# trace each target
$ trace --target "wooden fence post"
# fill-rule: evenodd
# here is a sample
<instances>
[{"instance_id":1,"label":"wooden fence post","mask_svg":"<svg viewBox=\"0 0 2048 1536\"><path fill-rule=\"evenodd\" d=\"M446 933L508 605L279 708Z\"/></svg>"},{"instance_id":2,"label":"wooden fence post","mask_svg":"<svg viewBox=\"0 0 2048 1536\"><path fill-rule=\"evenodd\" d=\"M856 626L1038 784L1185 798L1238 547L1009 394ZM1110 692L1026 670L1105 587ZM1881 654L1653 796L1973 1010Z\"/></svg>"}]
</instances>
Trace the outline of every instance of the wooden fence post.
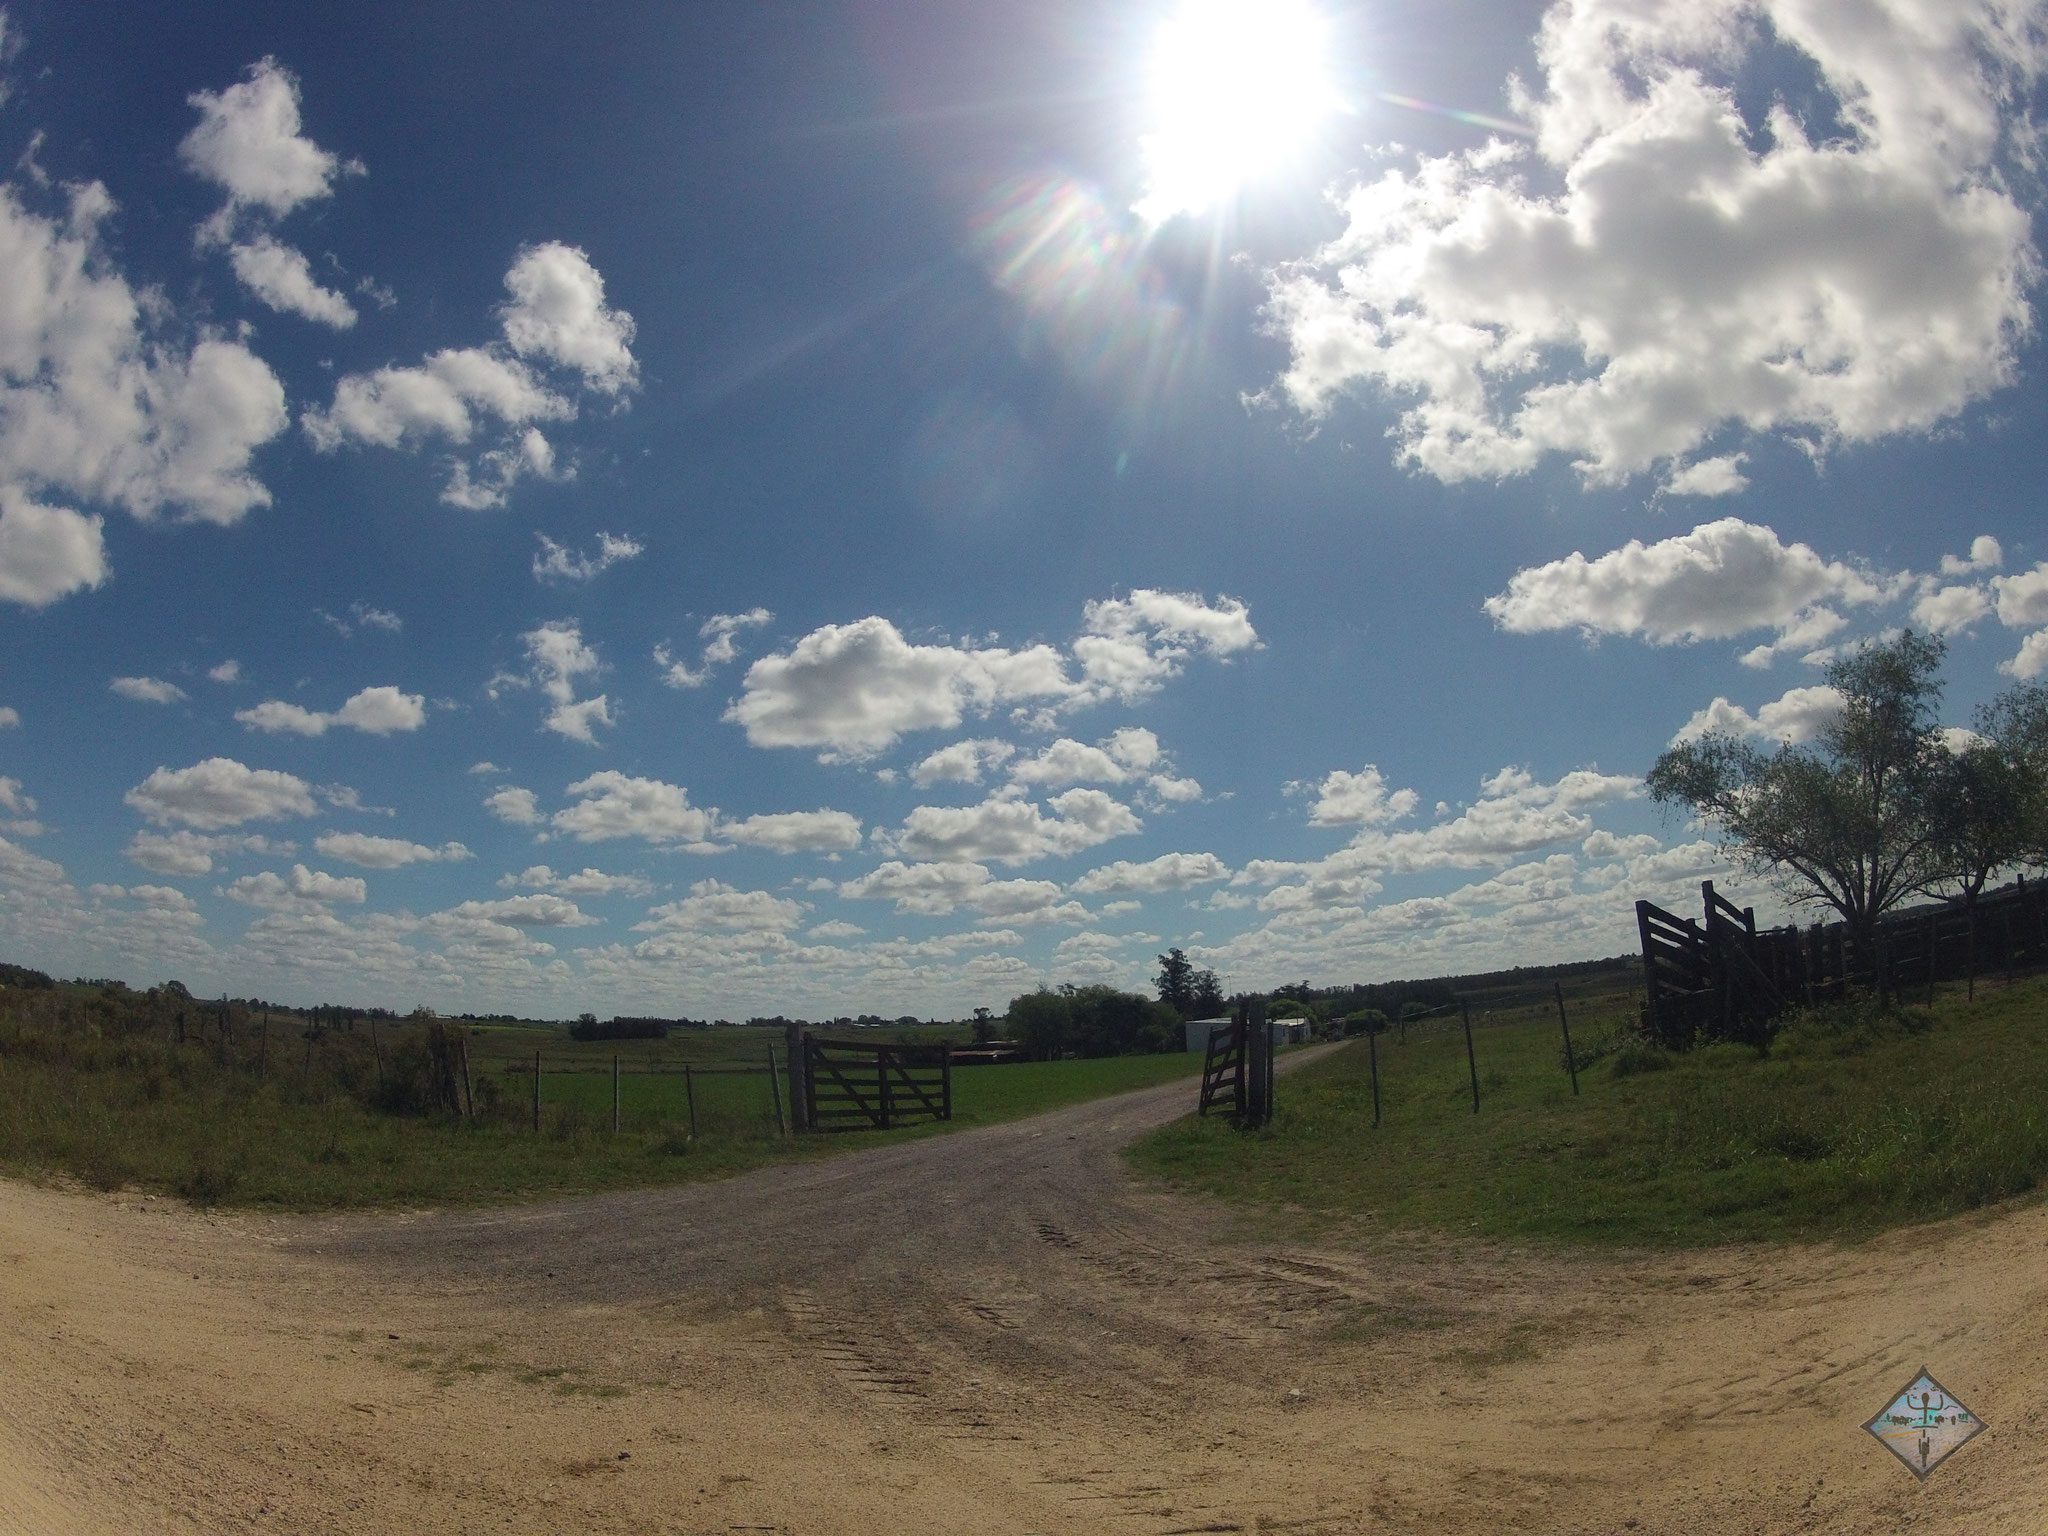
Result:
<instances>
[{"instance_id":1,"label":"wooden fence post","mask_svg":"<svg viewBox=\"0 0 2048 1536\"><path fill-rule=\"evenodd\" d=\"M472 1080L466 1045L466 1034L458 1040L459 1045L466 1120L474 1123L474 1101ZM374 1037L375 1021L372 1016L371 1023Z\"/></svg>"},{"instance_id":2,"label":"wooden fence post","mask_svg":"<svg viewBox=\"0 0 2048 1536\"><path fill-rule=\"evenodd\" d=\"M620 1056L615 1052L613 1066L613 1095L612 1134L616 1137L620 1130Z\"/></svg>"},{"instance_id":3,"label":"wooden fence post","mask_svg":"<svg viewBox=\"0 0 2048 1536\"><path fill-rule=\"evenodd\" d=\"M1932 1008L1935 1001L1936 971L1936 960L1938 941L1938 929L1936 915L1930 914L1925 922L1927 962L1927 1007Z\"/></svg>"},{"instance_id":4,"label":"wooden fence post","mask_svg":"<svg viewBox=\"0 0 2048 1536\"><path fill-rule=\"evenodd\" d=\"M1575 1061L1564 1000L1561 987L1561 980L1553 979L1564 1042L1567 1065L1574 1097L1580 1093L1576 1070Z\"/></svg>"},{"instance_id":5,"label":"wooden fence post","mask_svg":"<svg viewBox=\"0 0 2048 1536\"><path fill-rule=\"evenodd\" d=\"M1460 998L1460 1004L1464 1030L1465 1041L1467 1045L1473 1110L1475 1115L1479 1113L1480 1102L1479 1085L1476 1070L1476 1059L1470 1019L1469 1003Z\"/></svg>"},{"instance_id":6,"label":"wooden fence post","mask_svg":"<svg viewBox=\"0 0 2048 1536\"><path fill-rule=\"evenodd\" d=\"M370 1021L374 1056L376 1065L379 1091L381 1096L385 1086L385 1076L380 1043L374 1014ZM266 1032L267 1030L267 1013L266 1015Z\"/></svg>"},{"instance_id":7,"label":"wooden fence post","mask_svg":"<svg viewBox=\"0 0 2048 1536\"><path fill-rule=\"evenodd\" d=\"M768 1072L771 1097L774 1105L778 1135L787 1136L788 1130L784 1115L780 1086L778 1080L774 1048L771 1044L768 1048Z\"/></svg>"},{"instance_id":8,"label":"wooden fence post","mask_svg":"<svg viewBox=\"0 0 2048 1536\"><path fill-rule=\"evenodd\" d=\"M1381 1092L1379 1074L1377 1063L1376 1038L1377 1031L1367 1028L1371 1080L1374 1108L1374 1128L1379 1128L1381 1124Z\"/></svg>"},{"instance_id":9,"label":"wooden fence post","mask_svg":"<svg viewBox=\"0 0 2048 1536\"><path fill-rule=\"evenodd\" d=\"M691 1141L695 1141L698 1136L698 1128L697 1111L694 1094L694 1085L692 1065L685 1063L683 1068L685 1080L686 1098L688 1109Z\"/></svg>"},{"instance_id":10,"label":"wooden fence post","mask_svg":"<svg viewBox=\"0 0 2048 1536\"><path fill-rule=\"evenodd\" d=\"M536 1136L541 1130L541 1052L537 1048L534 1055L532 1105L532 1127Z\"/></svg>"},{"instance_id":11,"label":"wooden fence post","mask_svg":"<svg viewBox=\"0 0 2048 1536\"><path fill-rule=\"evenodd\" d=\"M791 1125L798 1133L809 1130L810 1068L802 1026L793 1020L785 1027L786 1061Z\"/></svg>"},{"instance_id":12,"label":"wooden fence post","mask_svg":"<svg viewBox=\"0 0 2048 1536\"><path fill-rule=\"evenodd\" d=\"M261 1033L259 1051L259 1078L267 1078L267 1042L269 1017L267 1009L264 1014Z\"/></svg>"}]
</instances>

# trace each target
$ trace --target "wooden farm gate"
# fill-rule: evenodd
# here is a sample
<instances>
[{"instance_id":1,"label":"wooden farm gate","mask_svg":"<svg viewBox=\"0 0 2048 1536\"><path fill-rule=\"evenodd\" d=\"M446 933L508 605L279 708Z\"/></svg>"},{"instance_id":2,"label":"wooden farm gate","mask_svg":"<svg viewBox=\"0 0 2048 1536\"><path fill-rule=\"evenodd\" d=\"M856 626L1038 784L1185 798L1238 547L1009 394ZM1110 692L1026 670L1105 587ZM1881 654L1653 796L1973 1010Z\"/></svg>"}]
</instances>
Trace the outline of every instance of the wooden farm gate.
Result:
<instances>
[{"instance_id":1,"label":"wooden farm gate","mask_svg":"<svg viewBox=\"0 0 2048 1536\"><path fill-rule=\"evenodd\" d=\"M923 1121L949 1121L952 1117L951 1049L944 1046L911 1046L821 1039L803 1034L790 1094L797 1129L829 1131L891 1128Z\"/></svg>"},{"instance_id":2,"label":"wooden farm gate","mask_svg":"<svg viewBox=\"0 0 2048 1536\"><path fill-rule=\"evenodd\" d=\"M1242 1116L1247 1104L1246 1041L1247 1031L1241 1011L1230 1023L1211 1030L1208 1044L1200 1095L1198 1113L1205 1115L1213 1108L1227 1107L1234 1118Z\"/></svg>"},{"instance_id":3,"label":"wooden farm gate","mask_svg":"<svg viewBox=\"0 0 2048 1536\"><path fill-rule=\"evenodd\" d=\"M1206 1115L1212 1108L1228 1107L1234 1123L1242 1127L1267 1124L1272 1119L1272 1039L1262 1003L1254 1003L1238 1010L1229 1023L1210 1032L1197 1113Z\"/></svg>"}]
</instances>

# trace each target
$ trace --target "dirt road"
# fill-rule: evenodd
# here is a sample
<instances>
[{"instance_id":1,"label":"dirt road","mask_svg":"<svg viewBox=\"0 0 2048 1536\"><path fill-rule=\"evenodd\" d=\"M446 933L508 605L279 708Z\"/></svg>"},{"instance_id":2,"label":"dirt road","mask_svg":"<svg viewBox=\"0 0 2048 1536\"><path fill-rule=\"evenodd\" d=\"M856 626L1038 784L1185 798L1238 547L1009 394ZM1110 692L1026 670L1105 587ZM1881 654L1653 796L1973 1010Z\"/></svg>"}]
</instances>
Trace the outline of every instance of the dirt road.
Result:
<instances>
[{"instance_id":1,"label":"dirt road","mask_svg":"<svg viewBox=\"0 0 2048 1536\"><path fill-rule=\"evenodd\" d=\"M1849 1249L1726 1251L1683 1257L1570 1259L1359 1229L1307 1245L1132 1183L1115 1149L1186 1107L1183 1083L1018 1123L679 1189L498 1211L308 1221L206 1216L160 1201L0 1186L0 1533L147 1531L1062 1532L1323 1531L1742 1532L2048 1532L2048 1212L2033 1205ZM1993 1426L1922 1486L1858 1427L1924 1363Z\"/></svg>"}]
</instances>

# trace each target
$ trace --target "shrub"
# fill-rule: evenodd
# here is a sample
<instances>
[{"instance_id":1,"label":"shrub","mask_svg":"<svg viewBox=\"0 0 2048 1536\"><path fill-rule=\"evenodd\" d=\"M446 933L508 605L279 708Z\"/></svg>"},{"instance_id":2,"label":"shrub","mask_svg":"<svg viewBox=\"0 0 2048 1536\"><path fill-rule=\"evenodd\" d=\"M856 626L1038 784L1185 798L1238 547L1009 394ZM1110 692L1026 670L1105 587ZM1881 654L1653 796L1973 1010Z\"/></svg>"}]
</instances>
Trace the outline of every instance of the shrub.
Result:
<instances>
[{"instance_id":1,"label":"shrub","mask_svg":"<svg viewBox=\"0 0 2048 1536\"><path fill-rule=\"evenodd\" d=\"M1840 1057L1861 1054L1887 1038L1925 1033L1933 1026L1933 1016L1923 1009L1881 1001L1873 994L1856 994L1845 1000L1796 1011L1785 1016L1771 1047L1771 1055L1789 1059L1819 1056Z\"/></svg>"},{"instance_id":2,"label":"shrub","mask_svg":"<svg viewBox=\"0 0 2048 1536\"><path fill-rule=\"evenodd\" d=\"M1670 1070L1673 1064L1669 1054L1651 1043L1637 1039L1630 1039L1615 1050L1610 1071L1614 1077L1620 1078L1654 1072Z\"/></svg>"}]
</instances>

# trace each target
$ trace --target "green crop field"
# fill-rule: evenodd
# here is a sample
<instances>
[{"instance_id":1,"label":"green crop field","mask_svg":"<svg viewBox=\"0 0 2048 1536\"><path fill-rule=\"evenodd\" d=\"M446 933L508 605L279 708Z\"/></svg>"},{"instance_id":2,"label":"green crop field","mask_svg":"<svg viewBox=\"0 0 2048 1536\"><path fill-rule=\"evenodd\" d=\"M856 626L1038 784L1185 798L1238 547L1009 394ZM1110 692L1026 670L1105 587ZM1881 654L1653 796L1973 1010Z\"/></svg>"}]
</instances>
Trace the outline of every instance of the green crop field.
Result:
<instances>
[{"instance_id":1,"label":"green crop field","mask_svg":"<svg viewBox=\"0 0 2048 1536\"><path fill-rule=\"evenodd\" d=\"M1134 1166L1182 1188L1298 1213L1313 1223L1356 1220L1503 1239L1665 1246L1757 1239L1848 1238L1953 1214L2034 1189L2048 1168L2048 978L1999 989L1980 983L1978 1002L1944 991L1933 1009L1828 1008L1793 1021L1767 1052L1722 1045L1675 1057L1620 1041L1635 1000L1625 990L1571 998L1574 1039L1587 1059L1576 1098L1567 1081L1555 1008L1535 999L1474 1014L1481 1110L1474 1115L1464 1037L1456 1018L1379 1041L1383 1121L1375 1130L1366 1041L1282 1080L1274 1125L1245 1135L1214 1119L1177 1121L1132 1149Z\"/></svg>"}]
</instances>

